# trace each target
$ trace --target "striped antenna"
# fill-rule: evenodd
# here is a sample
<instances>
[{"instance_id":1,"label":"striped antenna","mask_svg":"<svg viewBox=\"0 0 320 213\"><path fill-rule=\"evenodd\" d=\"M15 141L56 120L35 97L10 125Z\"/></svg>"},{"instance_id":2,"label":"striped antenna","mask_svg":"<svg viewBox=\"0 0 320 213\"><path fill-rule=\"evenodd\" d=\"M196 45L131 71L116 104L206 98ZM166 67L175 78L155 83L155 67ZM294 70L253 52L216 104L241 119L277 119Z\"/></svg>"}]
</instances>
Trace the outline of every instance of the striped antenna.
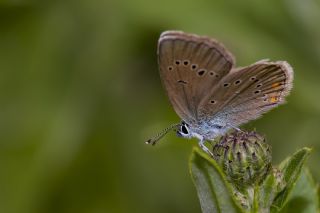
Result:
<instances>
[{"instance_id":1,"label":"striped antenna","mask_svg":"<svg viewBox=\"0 0 320 213\"><path fill-rule=\"evenodd\" d=\"M145 142L146 144L150 144L155 145L157 141L158 141L163 137L171 130L181 125L180 123L176 123L178 124L173 124L170 126L166 128L162 131L156 135Z\"/></svg>"}]
</instances>

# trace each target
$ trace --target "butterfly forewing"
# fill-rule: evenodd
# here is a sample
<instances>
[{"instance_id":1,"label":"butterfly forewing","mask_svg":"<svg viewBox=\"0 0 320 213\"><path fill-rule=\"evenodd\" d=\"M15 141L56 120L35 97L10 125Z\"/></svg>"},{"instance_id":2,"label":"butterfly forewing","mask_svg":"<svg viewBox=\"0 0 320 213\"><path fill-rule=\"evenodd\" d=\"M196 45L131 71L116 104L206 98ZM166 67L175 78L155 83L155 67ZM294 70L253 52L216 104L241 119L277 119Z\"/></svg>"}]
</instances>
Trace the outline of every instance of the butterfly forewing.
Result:
<instances>
[{"instance_id":1,"label":"butterfly forewing","mask_svg":"<svg viewBox=\"0 0 320 213\"><path fill-rule=\"evenodd\" d=\"M233 57L223 46L213 39L208 38L176 31L166 31L160 37L158 47L158 58L161 78L168 95L170 101L178 115L184 120L190 122L198 121L198 108L199 104L207 95L211 91L212 87L220 82L229 72L235 63Z\"/></svg>"},{"instance_id":2,"label":"butterfly forewing","mask_svg":"<svg viewBox=\"0 0 320 213\"><path fill-rule=\"evenodd\" d=\"M201 119L210 120L216 118L220 118L224 120L230 125L237 126L258 117L265 112L284 102L284 98L288 95L292 87L293 73L292 69L288 63L283 61L277 62L271 62L261 61L250 66L233 70L226 76L215 86L210 91L206 97L201 102L198 109L198 113Z\"/></svg>"}]
</instances>

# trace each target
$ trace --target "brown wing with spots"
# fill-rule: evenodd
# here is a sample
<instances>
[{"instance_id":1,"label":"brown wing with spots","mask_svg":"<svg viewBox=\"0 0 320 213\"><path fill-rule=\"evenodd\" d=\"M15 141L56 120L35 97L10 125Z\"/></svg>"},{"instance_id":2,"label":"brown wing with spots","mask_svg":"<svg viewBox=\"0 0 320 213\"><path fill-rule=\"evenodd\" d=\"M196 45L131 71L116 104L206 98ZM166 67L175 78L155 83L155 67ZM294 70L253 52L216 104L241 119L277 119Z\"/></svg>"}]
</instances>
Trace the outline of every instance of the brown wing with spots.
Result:
<instances>
[{"instance_id":1,"label":"brown wing with spots","mask_svg":"<svg viewBox=\"0 0 320 213\"><path fill-rule=\"evenodd\" d=\"M221 44L214 40L209 38L176 31L168 31L161 34L158 45L158 60L162 82L168 95L170 101L177 114L184 120L188 122L193 122L198 120L198 106L200 102L217 83L229 73L235 63L232 55Z\"/></svg>"},{"instance_id":2,"label":"brown wing with spots","mask_svg":"<svg viewBox=\"0 0 320 213\"><path fill-rule=\"evenodd\" d=\"M273 62L261 61L250 66L233 70L218 83L201 102L199 106L198 113L201 119L209 119L217 118L222 119L233 126L237 126L251 120L255 119L264 113L284 102L292 87L293 75L293 71L290 65L285 61Z\"/></svg>"}]
</instances>

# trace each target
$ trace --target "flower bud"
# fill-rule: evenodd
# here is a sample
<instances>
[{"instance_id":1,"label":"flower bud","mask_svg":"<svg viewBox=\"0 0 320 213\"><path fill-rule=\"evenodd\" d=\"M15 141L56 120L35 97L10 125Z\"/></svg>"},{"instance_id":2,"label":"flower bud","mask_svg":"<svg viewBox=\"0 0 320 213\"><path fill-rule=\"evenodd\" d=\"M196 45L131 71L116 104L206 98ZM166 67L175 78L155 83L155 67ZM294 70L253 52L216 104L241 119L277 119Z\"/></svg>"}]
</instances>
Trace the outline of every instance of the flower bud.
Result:
<instances>
[{"instance_id":1,"label":"flower bud","mask_svg":"<svg viewBox=\"0 0 320 213\"><path fill-rule=\"evenodd\" d=\"M218 143L213 147L213 156L216 161L220 164L226 175L229 180L239 187L253 186L254 185L261 182L266 176L271 167L271 162L272 158L271 153L271 146L264 142L266 140L257 133L253 131L251 132L236 131L222 137Z\"/></svg>"}]
</instances>

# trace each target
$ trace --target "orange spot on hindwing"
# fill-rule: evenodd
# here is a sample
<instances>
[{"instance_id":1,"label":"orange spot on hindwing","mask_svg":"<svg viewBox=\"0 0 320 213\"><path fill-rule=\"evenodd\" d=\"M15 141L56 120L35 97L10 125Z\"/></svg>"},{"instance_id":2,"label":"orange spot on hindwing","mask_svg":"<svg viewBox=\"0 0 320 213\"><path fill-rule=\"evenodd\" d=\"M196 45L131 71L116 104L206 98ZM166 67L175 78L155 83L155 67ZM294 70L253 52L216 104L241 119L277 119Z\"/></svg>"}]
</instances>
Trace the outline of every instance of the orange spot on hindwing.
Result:
<instances>
[{"instance_id":1,"label":"orange spot on hindwing","mask_svg":"<svg viewBox=\"0 0 320 213\"><path fill-rule=\"evenodd\" d=\"M278 101L278 97L274 96L270 98L270 102L273 103L277 102Z\"/></svg>"},{"instance_id":2,"label":"orange spot on hindwing","mask_svg":"<svg viewBox=\"0 0 320 213\"><path fill-rule=\"evenodd\" d=\"M275 88L279 86L280 84L281 83L277 82L272 84L272 88Z\"/></svg>"}]
</instances>

